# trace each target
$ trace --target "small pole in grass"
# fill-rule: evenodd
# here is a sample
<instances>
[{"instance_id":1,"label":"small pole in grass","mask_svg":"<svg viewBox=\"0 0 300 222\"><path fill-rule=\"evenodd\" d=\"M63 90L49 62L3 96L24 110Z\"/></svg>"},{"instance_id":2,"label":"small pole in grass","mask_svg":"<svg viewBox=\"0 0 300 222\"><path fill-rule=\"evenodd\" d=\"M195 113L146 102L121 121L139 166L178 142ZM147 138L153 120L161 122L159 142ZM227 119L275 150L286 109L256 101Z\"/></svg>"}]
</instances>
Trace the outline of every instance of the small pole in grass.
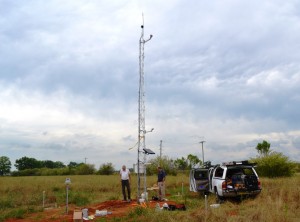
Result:
<instances>
[{"instance_id":1,"label":"small pole in grass","mask_svg":"<svg viewBox=\"0 0 300 222\"><path fill-rule=\"evenodd\" d=\"M183 187L183 177L184 171L182 169L182 197L184 194L183 190L184 192Z\"/></svg>"},{"instance_id":2,"label":"small pole in grass","mask_svg":"<svg viewBox=\"0 0 300 222\"><path fill-rule=\"evenodd\" d=\"M71 179L70 178L66 178L65 182L66 188L66 214L68 214L68 194L69 186L71 183Z\"/></svg>"},{"instance_id":3,"label":"small pole in grass","mask_svg":"<svg viewBox=\"0 0 300 222\"><path fill-rule=\"evenodd\" d=\"M205 210L207 213L207 195L205 195Z\"/></svg>"},{"instance_id":4,"label":"small pole in grass","mask_svg":"<svg viewBox=\"0 0 300 222\"><path fill-rule=\"evenodd\" d=\"M43 191L43 208L45 208L45 191Z\"/></svg>"}]
</instances>

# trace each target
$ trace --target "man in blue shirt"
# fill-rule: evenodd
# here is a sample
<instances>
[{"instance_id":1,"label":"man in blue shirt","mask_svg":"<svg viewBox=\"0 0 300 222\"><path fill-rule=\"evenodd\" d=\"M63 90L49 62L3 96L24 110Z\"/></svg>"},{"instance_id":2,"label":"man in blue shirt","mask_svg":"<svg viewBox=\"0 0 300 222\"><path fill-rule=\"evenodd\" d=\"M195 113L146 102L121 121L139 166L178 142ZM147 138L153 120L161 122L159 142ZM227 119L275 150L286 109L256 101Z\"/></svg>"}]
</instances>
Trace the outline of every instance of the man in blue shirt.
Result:
<instances>
[{"instance_id":1,"label":"man in blue shirt","mask_svg":"<svg viewBox=\"0 0 300 222\"><path fill-rule=\"evenodd\" d=\"M162 168L162 167L159 166L158 169L158 178L157 183L159 190L159 200L164 200L165 196L165 182L166 176L165 172Z\"/></svg>"}]
</instances>

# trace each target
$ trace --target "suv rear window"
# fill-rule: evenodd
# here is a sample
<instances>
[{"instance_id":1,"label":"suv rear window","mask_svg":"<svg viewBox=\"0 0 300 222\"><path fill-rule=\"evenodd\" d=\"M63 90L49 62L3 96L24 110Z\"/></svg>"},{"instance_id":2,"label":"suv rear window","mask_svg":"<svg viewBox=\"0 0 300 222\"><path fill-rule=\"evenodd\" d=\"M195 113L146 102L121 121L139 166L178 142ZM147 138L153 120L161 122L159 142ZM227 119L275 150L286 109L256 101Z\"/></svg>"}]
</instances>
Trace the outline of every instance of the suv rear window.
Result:
<instances>
[{"instance_id":1,"label":"suv rear window","mask_svg":"<svg viewBox=\"0 0 300 222\"><path fill-rule=\"evenodd\" d=\"M254 173L252 169L253 168L246 168L244 169L243 170L245 175L254 175Z\"/></svg>"},{"instance_id":2,"label":"suv rear window","mask_svg":"<svg viewBox=\"0 0 300 222\"><path fill-rule=\"evenodd\" d=\"M253 168L247 168L249 167L245 168L241 167L235 168L231 168L231 167L227 169L226 177L228 178L232 178L233 175L254 175L254 173L252 169Z\"/></svg>"},{"instance_id":3,"label":"suv rear window","mask_svg":"<svg viewBox=\"0 0 300 222\"><path fill-rule=\"evenodd\" d=\"M215 171L215 175L213 176L218 177L222 177L223 175L224 169L220 167L218 167Z\"/></svg>"},{"instance_id":4,"label":"suv rear window","mask_svg":"<svg viewBox=\"0 0 300 222\"><path fill-rule=\"evenodd\" d=\"M196 170L194 173L194 178L197 180L208 179L208 170L203 169L201 170Z\"/></svg>"}]
</instances>

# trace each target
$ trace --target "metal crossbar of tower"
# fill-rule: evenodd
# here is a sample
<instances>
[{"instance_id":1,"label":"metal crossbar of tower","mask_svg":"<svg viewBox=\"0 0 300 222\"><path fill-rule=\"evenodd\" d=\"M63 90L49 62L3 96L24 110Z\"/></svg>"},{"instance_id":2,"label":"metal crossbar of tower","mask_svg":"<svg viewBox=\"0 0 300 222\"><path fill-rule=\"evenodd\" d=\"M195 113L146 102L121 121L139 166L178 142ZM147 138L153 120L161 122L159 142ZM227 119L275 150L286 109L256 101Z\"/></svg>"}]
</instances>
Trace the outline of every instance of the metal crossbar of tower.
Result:
<instances>
[{"instance_id":1,"label":"metal crossbar of tower","mask_svg":"<svg viewBox=\"0 0 300 222\"><path fill-rule=\"evenodd\" d=\"M144 176L144 189L146 189L146 176L145 155L143 163L140 159L141 152L142 153L146 154L144 150L146 149L145 140L146 131L145 128L145 99L144 78L144 47L145 43L149 41L152 37L150 34L150 38L146 40L144 38L144 21L141 27L142 30L141 35L139 42L139 78L140 76L139 83L139 88L138 109L138 140L137 161L137 199L138 203L141 196L141 176ZM142 168L142 173L141 171Z\"/></svg>"}]
</instances>

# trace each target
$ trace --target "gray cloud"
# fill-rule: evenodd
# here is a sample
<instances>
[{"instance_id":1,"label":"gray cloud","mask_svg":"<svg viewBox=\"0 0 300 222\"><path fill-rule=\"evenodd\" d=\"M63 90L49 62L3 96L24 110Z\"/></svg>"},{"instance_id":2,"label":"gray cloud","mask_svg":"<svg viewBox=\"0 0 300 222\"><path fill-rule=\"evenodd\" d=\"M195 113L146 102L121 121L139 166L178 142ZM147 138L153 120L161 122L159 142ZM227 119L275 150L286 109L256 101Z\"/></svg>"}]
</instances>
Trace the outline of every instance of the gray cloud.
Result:
<instances>
[{"instance_id":1,"label":"gray cloud","mask_svg":"<svg viewBox=\"0 0 300 222\"><path fill-rule=\"evenodd\" d=\"M138 44L143 11L145 22L145 38L152 33L154 37L145 47L146 128L155 128L154 132L146 136L148 146L157 150L161 139L166 141L165 154L182 156L200 151L196 139L189 136L196 135L206 139L207 158L217 161L216 155L243 159L255 154L254 146L263 139L269 140L274 148L296 160L300 159L299 144L300 133L297 112L300 102L299 52L297 48L300 44L299 2L259 1L244 2L231 0L219 2L181 1L122 2L118 1L53 1L39 1L4 1L0 2L0 119L1 145L4 154L14 159L21 158L20 154L13 153L8 149L15 146L24 155L42 158L34 151L42 149L47 156L62 161L87 157L90 163L99 164L103 161L122 163L122 156L126 156L127 163L136 161L134 152L127 149L136 143L137 134L138 58ZM62 157L68 152L74 153L69 159Z\"/></svg>"}]
</instances>

